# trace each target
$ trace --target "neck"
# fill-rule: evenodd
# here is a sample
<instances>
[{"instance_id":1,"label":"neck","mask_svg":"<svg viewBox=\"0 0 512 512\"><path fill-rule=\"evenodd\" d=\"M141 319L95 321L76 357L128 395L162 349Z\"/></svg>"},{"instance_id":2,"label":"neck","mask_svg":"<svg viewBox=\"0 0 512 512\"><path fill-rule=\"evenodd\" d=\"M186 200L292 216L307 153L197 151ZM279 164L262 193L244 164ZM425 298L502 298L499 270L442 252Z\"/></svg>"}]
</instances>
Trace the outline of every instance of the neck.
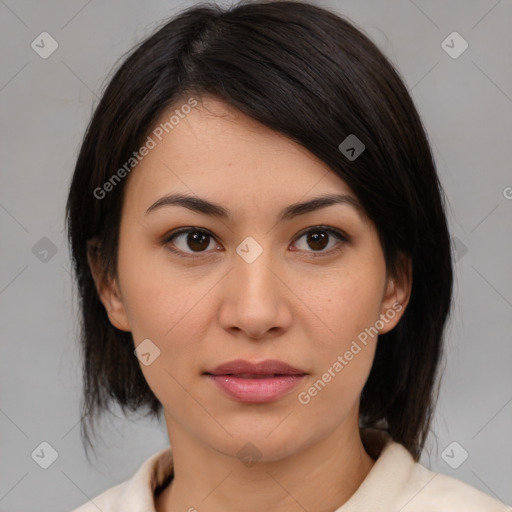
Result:
<instances>
[{"instance_id":1,"label":"neck","mask_svg":"<svg viewBox=\"0 0 512 512\"><path fill-rule=\"evenodd\" d=\"M268 512L295 512L299 510L314 510L318 512L331 512L344 504L354 493L372 468L374 461L366 452L361 440L358 426L348 429L342 425L329 436L302 450L276 460L261 460L247 468L239 459L219 452L201 443L169 421L168 425L173 453L174 477L171 483L158 497L155 504L158 512L192 511L211 512L222 510L226 512L235 511L253 512L264 510Z\"/></svg>"}]
</instances>

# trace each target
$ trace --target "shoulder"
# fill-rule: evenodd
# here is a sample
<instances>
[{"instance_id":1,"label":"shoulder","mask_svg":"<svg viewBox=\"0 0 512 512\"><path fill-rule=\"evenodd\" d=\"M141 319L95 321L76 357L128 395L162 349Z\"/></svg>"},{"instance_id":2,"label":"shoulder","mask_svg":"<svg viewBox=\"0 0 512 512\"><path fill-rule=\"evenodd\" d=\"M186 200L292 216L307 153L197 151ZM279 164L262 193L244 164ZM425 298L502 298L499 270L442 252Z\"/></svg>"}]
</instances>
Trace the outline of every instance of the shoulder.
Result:
<instances>
[{"instance_id":1,"label":"shoulder","mask_svg":"<svg viewBox=\"0 0 512 512\"><path fill-rule=\"evenodd\" d=\"M458 479L432 471L415 460L404 446L392 440L388 434L382 431L364 429L361 433L366 450L375 459L375 464L352 498L336 512L369 512L375 510L390 510L404 512L512 512L512 508L493 497Z\"/></svg>"},{"instance_id":2,"label":"shoulder","mask_svg":"<svg viewBox=\"0 0 512 512\"><path fill-rule=\"evenodd\" d=\"M173 474L172 453L169 446L146 459L131 478L110 488L70 512L74 512L117 512L121 510L125 512L139 512L154 511L154 491L165 482L167 478Z\"/></svg>"},{"instance_id":3,"label":"shoulder","mask_svg":"<svg viewBox=\"0 0 512 512\"><path fill-rule=\"evenodd\" d=\"M430 470L419 463L413 462L408 479L401 491L399 501L401 512L512 512L512 507L507 506L495 498L456 478Z\"/></svg>"}]
</instances>

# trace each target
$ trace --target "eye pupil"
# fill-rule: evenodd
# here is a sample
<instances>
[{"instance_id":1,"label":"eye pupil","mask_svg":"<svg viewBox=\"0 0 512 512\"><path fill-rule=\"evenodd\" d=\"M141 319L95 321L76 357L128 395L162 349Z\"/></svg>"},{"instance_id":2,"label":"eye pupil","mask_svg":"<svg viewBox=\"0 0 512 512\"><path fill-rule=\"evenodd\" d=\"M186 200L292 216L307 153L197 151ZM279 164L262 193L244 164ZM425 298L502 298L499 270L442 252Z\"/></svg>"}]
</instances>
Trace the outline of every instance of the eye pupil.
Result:
<instances>
[{"instance_id":1,"label":"eye pupil","mask_svg":"<svg viewBox=\"0 0 512 512\"><path fill-rule=\"evenodd\" d=\"M195 250L201 251L207 248L209 244L209 235L203 233L197 232L190 232L187 237L187 243L190 249ZM199 245L194 247L194 244L198 244ZM204 243L206 240L206 244Z\"/></svg>"},{"instance_id":2,"label":"eye pupil","mask_svg":"<svg viewBox=\"0 0 512 512\"><path fill-rule=\"evenodd\" d=\"M324 231L317 231L315 232L310 232L308 235L308 244L312 249L321 250L325 248L327 244L328 238L328 234Z\"/></svg>"}]
</instances>

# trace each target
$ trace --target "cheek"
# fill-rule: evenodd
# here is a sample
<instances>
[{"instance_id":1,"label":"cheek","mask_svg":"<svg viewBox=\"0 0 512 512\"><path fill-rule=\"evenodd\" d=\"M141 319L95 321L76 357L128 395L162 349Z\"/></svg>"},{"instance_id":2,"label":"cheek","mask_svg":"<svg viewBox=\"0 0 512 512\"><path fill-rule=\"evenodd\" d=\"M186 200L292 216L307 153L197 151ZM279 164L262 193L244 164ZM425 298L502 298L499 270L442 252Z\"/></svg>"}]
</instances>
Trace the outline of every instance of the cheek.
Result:
<instances>
[{"instance_id":1,"label":"cheek","mask_svg":"<svg viewBox=\"0 0 512 512\"><path fill-rule=\"evenodd\" d=\"M122 287L123 301L130 326L135 347L148 338L160 352L158 358L149 366L140 365L150 387L155 391L166 388L168 392L174 393L169 387L169 383L174 382L166 370L182 382L187 379L187 373L197 368L201 342L207 335L207 329L214 319L213 309L209 301L208 292L215 284L219 277L194 274L192 279L190 273L174 268L171 272L169 262L161 251L140 248L141 244L132 243L133 250L123 252L123 246L120 246L119 263L119 273L122 278ZM124 247L128 247L130 243L128 239Z\"/></svg>"},{"instance_id":2,"label":"cheek","mask_svg":"<svg viewBox=\"0 0 512 512\"><path fill-rule=\"evenodd\" d=\"M372 266L365 262L354 262L349 268L339 269L329 275L317 276L315 288L304 286L300 294L308 298L306 303L315 314L321 323L320 329L317 321L312 318L308 337L315 346L315 374L306 387L302 389L305 393L299 402L305 405L315 402L315 409L325 410L326 415L332 405L340 414L358 398L371 369L375 353L377 337L374 324L379 319L384 270L374 261Z\"/></svg>"},{"instance_id":3,"label":"cheek","mask_svg":"<svg viewBox=\"0 0 512 512\"><path fill-rule=\"evenodd\" d=\"M129 254L119 258L119 273L123 276L122 287L124 305L132 331L134 346L138 346L143 340L149 339L156 347L149 345L158 355L148 366L140 362L140 367L146 381L160 402L166 405L180 403L184 410L194 410L194 404L184 389L191 377L191 372L199 371L198 362L200 340L204 339L206 326L211 321L205 308L207 301L205 295L213 284L197 279L194 286L179 272L169 272L161 262L143 265L145 255L134 251Z\"/></svg>"},{"instance_id":4,"label":"cheek","mask_svg":"<svg viewBox=\"0 0 512 512\"><path fill-rule=\"evenodd\" d=\"M324 421L334 423L345 416L356 404L372 367L375 353L377 337L371 329L379 317L379 294L378 279L368 274L367 279L357 279L346 276L337 282L330 280L330 285L325 288L326 293L310 295L311 310L317 311L324 326L321 331L311 329L309 338L312 342L309 351L314 350L314 373L297 395L298 402L303 406L305 414L324 418Z\"/></svg>"},{"instance_id":5,"label":"cheek","mask_svg":"<svg viewBox=\"0 0 512 512\"><path fill-rule=\"evenodd\" d=\"M154 337L161 340L198 300L198 294L195 288L187 285L180 272L171 271L161 250L157 250L127 236L120 245L118 267L122 285L123 302L136 344L141 339Z\"/></svg>"},{"instance_id":6,"label":"cheek","mask_svg":"<svg viewBox=\"0 0 512 512\"><path fill-rule=\"evenodd\" d=\"M315 337L325 347L328 353L330 347L334 350L341 350L361 333L374 324L378 320L380 312L383 281L382 275L377 267L359 267L355 265L348 269L339 269L323 276L315 276L314 286L308 287L302 278L303 287L299 294L306 298L304 302L316 315L323 325L322 330L325 336Z\"/></svg>"}]
</instances>

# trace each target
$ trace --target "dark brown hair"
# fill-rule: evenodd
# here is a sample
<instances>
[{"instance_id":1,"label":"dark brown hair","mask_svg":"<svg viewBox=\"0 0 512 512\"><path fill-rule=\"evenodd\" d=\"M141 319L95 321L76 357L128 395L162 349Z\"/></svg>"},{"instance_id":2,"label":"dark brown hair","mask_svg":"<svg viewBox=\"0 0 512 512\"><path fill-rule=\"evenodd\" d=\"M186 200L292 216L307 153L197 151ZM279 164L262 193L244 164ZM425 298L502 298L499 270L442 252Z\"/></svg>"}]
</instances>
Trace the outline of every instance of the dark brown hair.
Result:
<instances>
[{"instance_id":1,"label":"dark brown hair","mask_svg":"<svg viewBox=\"0 0 512 512\"><path fill-rule=\"evenodd\" d=\"M88 241L99 240L101 263L105 276L115 276L124 179L100 199L97 192L138 149L164 112L184 98L212 95L230 104L266 126L289 137L326 163L353 190L378 232L389 274L396 277L401 253L412 260L413 278L410 302L397 326L379 339L372 369L360 398L360 425L384 428L418 460L426 440L438 392L438 369L441 359L445 325L451 305L453 279L450 241L442 192L427 137L411 97L396 70L369 38L342 17L309 3L290 1L261 2L256 1L223 8L205 3L186 10L166 23L131 52L108 83L87 129L76 164L67 203L67 223L74 270L80 301L84 388L82 406L82 439L90 444L89 427L94 430L94 419L114 402L121 406L124 413L145 407L153 417L160 417L162 406L146 383L135 354L132 335L112 327L98 295L87 260ZM337 147L351 133L366 145L362 155L351 161Z\"/></svg>"}]
</instances>

